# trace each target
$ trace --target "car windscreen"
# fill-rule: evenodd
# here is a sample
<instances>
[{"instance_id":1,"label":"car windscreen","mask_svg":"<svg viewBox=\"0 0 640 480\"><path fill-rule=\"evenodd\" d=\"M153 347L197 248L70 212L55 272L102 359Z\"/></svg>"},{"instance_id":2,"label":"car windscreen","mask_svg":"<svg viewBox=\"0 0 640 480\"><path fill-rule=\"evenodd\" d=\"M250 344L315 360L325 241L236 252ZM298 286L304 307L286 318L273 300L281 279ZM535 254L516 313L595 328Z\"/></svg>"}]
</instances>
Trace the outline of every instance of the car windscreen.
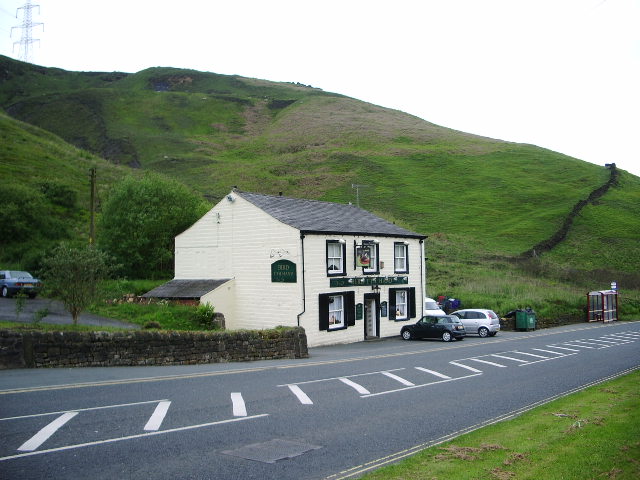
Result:
<instances>
[{"instance_id":1,"label":"car windscreen","mask_svg":"<svg viewBox=\"0 0 640 480\"><path fill-rule=\"evenodd\" d=\"M11 278L33 278L32 275L27 272L21 271L11 271L10 274Z\"/></svg>"}]
</instances>

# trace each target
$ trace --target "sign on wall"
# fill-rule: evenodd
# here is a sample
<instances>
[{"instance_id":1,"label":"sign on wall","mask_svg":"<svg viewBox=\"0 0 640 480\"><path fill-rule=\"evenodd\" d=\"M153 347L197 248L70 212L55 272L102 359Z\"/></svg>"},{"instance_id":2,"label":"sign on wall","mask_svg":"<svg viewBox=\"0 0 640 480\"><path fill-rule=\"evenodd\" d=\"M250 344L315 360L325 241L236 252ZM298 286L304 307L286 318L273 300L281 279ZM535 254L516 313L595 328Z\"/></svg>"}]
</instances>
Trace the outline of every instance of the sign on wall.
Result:
<instances>
[{"instance_id":1,"label":"sign on wall","mask_svg":"<svg viewBox=\"0 0 640 480\"><path fill-rule=\"evenodd\" d=\"M272 263L271 266L271 282L288 283L297 283L297 277L296 264L288 260L279 260Z\"/></svg>"}]
</instances>

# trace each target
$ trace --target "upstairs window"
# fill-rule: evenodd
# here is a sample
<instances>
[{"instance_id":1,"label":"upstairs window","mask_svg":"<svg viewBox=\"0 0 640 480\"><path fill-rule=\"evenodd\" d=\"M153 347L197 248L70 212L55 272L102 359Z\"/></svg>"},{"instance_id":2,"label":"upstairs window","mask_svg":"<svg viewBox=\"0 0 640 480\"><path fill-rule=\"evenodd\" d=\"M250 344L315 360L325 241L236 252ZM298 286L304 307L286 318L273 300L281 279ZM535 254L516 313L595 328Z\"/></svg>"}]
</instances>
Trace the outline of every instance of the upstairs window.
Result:
<instances>
[{"instance_id":1,"label":"upstairs window","mask_svg":"<svg viewBox=\"0 0 640 480\"><path fill-rule=\"evenodd\" d=\"M326 246L326 254L327 276L334 276L345 275L346 271L345 264L346 251L345 244L335 240L328 240Z\"/></svg>"},{"instance_id":2,"label":"upstairs window","mask_svg":"<svg viewBox=\"0 0 640 480\"><path fill-rule=\"evenodd\" d=\"M363 267L363 274L378 274L380 270L379 269L379 246L377 242L371 241L363 241L363 247L368 247L369 257L369 267Z\"/></svg>"},{"instance_id":3,"label":"upstairs window","mask_svg":"<svg viewBox=\"0 0 640 480\"><path fill-rule=\"evenodd\" d=\"M402 242L395 242L394 245L394 273L409 273L408 245Z\"/></svg>"}]
</instances>

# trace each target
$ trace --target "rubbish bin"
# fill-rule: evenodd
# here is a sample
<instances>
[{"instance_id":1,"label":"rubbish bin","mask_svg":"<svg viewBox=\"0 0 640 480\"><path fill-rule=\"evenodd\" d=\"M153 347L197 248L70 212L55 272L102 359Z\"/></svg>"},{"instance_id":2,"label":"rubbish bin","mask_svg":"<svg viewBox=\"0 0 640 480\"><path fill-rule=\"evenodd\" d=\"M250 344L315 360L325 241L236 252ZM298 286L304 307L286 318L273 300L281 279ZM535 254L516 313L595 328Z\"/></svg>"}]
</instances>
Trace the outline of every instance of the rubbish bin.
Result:
<instances>
[{"instance_id":1,"label":"rubbish bin","mask_svg":"<svg viewBox=\"0 0 640 480\"><path fill-rule=\"evenodd\" d=\"M526 331L531 330L535 330L536 326L536 316L534 311L530 310L517 310L516 313L515 326L516 330Z\"/></svg>"}]
</instances>

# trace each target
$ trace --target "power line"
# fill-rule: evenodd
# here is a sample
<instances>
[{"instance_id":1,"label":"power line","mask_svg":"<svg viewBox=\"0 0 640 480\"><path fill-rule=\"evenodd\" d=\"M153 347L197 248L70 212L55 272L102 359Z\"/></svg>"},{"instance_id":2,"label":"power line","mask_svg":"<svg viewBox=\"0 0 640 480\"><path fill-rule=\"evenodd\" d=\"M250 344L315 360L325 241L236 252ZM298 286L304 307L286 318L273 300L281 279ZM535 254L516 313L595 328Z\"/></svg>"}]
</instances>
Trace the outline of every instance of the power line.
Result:
<instances>
[{"instance_id":1,"label":"power line","mask_svg":"<svg viewBox=\"0 0 640 480\"><path fill-rule=\"evenodd\" d=\"M23 9L23 20L21 25L12 27L10 37L13 32L14 27L23 30L19 41L14 42L14 49L16 44L20 46L18 58L26 62L31 62L32 53L32 43L41 41L38 39L32 39L32 30L34 27L42 25L44 31L44 24L40 22L33 23L32 18L32 10L37 7L39 15L40 11L40 5L31 5L31 0L26 0L26 4L16 9L16 18L18 18L18 12Z\"/></svg>"}]
</instances>

